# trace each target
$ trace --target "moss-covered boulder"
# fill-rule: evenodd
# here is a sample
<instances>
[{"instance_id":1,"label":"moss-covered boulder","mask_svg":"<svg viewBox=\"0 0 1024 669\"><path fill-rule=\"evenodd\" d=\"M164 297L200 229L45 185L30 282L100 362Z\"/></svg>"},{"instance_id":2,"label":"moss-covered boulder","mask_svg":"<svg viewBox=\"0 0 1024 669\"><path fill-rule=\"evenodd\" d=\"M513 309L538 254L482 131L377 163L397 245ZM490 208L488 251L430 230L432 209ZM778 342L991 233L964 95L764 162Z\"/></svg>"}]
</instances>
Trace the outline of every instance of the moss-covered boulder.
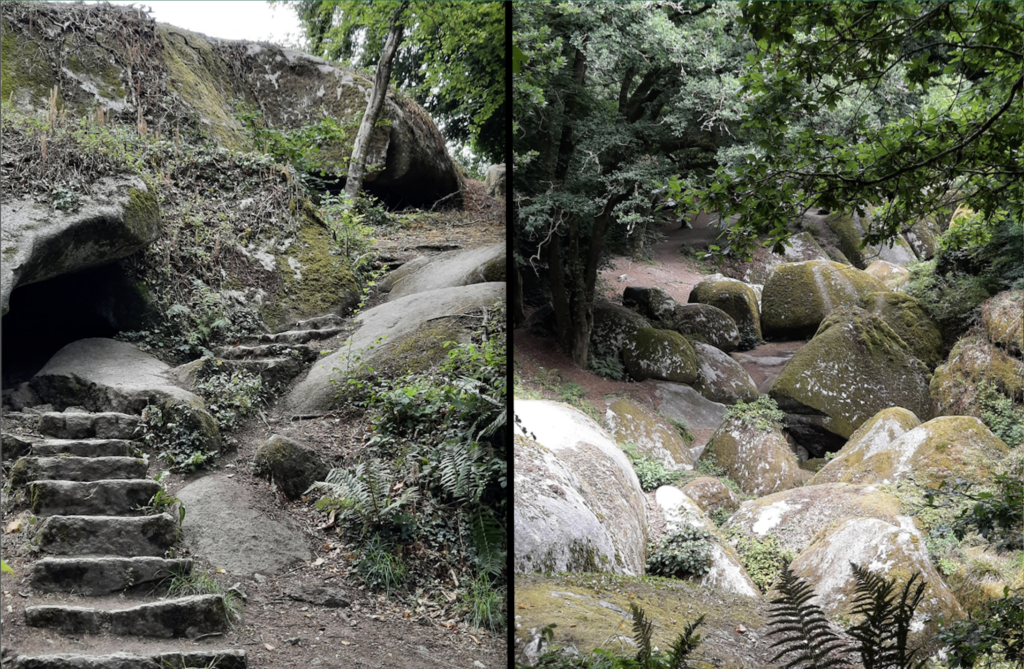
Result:
<instances>
[{"instance_id":1,"label":"moss-covered boulder","mask_svg":"<svg viewBox=\"0 0 1024 669\"><path fill-rule=\"evenodd\" d=\"M903 235L920 261L930 260L935 254L937 248L936 244L945 227L944 222L940 217L933 215L925 215L903 229Z\"/></svg>"},{"instance_id":2,"label":"moss-covered boulder","mask_svg":"<svg viewBox=\"0 0 1024 669\"><path fill-rule=\"evenodd\" d=\"M275 434L257 448L253 465L254 473L270 480L291 500L299 499L314 482L325 480L329 470L327 466L314 450L292 439Z\"/></svg>"},{"instance_id":3,"label":"moss-covered boulder","mask_svg":"<svg viewBox=\"0 0 1024 669\"><path fill-rule=\"evenodd\" d=\"M730 405L740 402L753 402L758 396L757 388L747 371L737 362L728 355L714 346L695 341L691 343L697 357L699 376L692 386L705 397L715 402Z\"/></svg>"},{"instance_id":4,"label":"moss-covered boulder","mask_svg":"<svg viewBox=\"0 0 1024 669\"><path fill-rule=\"evenodd\" d=\"M990 341L1003 347L1012 353L1019 357L1024 349L1024 290L1002 292L984 302L981 306L981 326L986 333Z\"/></svg>"},{"instance_id":5,"label":"moss-covered boulder","mask_svg":"<svg viewBox=\"0 0 1024 669\"><path fill-rule=\"evenodd\" d=\"M749 284L720 275L713 275L703 281L691 290L688 302L706 304L719 308L733 318L739 330L740 336L740 350L747 350L754 347L762 338L759 300L757 293Z\"/></svg>"},{"instance_id":6,"label":"moss-covered boulder","mask_svg":"<svg viewBox=\"0 0 1024 669\"><path fill-rule=\"evenodd\" d=\"M639 481L627 457L608 434L583 413L567 405L546 401L517 400L514 404L514 413L525 434L517 435L515 442L514 509L515 554L514 567L517 574L536 572L604 572L639 575L644 573L648 534L644 498Z\"/></svg>"},{"instance_id":7,"label":"moss-covered boulder","mask_svg":"<svg viewBox=\"0 0 1024 669\"><path fill-rule=\"evenodd\" d=\"M745 422L739 418L733 417L726 420L713 436L698 461L708 461L724 469L728 477L735 481L745 493L759 496L800 486L810 475L800 468L796 456L790 448L781 430L774 427L760 428L753 422Z\"/></svg>"},{"instance_id":8,"label":"moss-covered boulder","mask_svg":"<svg viewBox=\"0 0 1024 669\"><path fill-rule=\"evenodd\" d=\"M590 336L590 346L593 354L617 357L622 355L624 342L629 338L633 338L641 328L651 328L650 321L629 308L601 299L596 299L593 308L593 325Z\"/></svg>"},{"instance_id":9,"label":"moss-covered boulder","mask_svg":"<svg viewBox=\"0 0 1024 669\"><path fill-rule=\"evenodd\" d=\"M1001 462L1009 451L1005 443L996 436L977 418L965 416L947 416L933 419L916 427L890 442L884 443L884 433L875 431L876 439L870 439L867 433L839 458L827 464L815 477L816 482L834 481L854 483L891 483L912 478L918 485L934 488L939 486L943 481L959 479L977 483L987 480L994 466Z\"/></svg>"},{"instance_id":10,"label":"moss-covered boulder","mask_svg":"<svg viewBox=\"0 0 1024 669\"><path fill-rule=\"evenodd\" d=\"M677 304L673 298L663 289L655 287L631 287L625 288L623 295L623 305L636 311L653 322L659 322L670 321Z\"/></svg>"},{"instance_id":11,"label":"moss-covered boulder","mask_svg":"<svg viewBox=\"0 0 1024 669\"><path fill-rule=\"evenodd\" d=\"M736 493L719 479L715 477L702 476L692 480L681 488L682 492L693 501L708 515L718 512L732 513L740 506L740 500Z\"/></svg>"},{"instance_id":12,"label":"moss-covered boulder","mask_svg":"<svg viewBox=\"0 0 1024 669\"><path fill-rule=\"evenodd\" d=\"M639 603L654 622L652 644L667 649L688 623L704 614L705 621L700 628L705 640L688 659L693 669L764 669L776 652L764 643L752 643L751 638L765 639L767 632L768 605L764 599L726 593L691 582L660 578L611 576L602 574L571 574L549 575L531 574L516 577L514 591L516 622L516 660L527 662L537 656L541 630L554 622L554 643L558 646L575 646L581 653L602 648L621 654L622 643L630 647L632 636L629 613L631 603Z\"/></svg>"},{"instance_id":13,"label":"moss-covered boulder","mask_svg":"<svg viewBox=\"0 0 1024 669\"><path fill-rule=\"evenodd\" d=\"M824 321L811 341L797 352L772 384L769 394L786 413L821 417L821 428L848 439L860 425L883 409L895 406L906 408L924 419L932 415L928 387L931 375L902 339L876 314L855 309L836 312Z\"/></svg>"},{"instance_id":14,"label":"moss-covered boulder","mask_svg":"<svg viewBox=\"0 0 1024 669\"><path fill-rule=\"evenodd\" d=\"M693 388L687 385L667 382L655 382L656 408L660 414L672 420L685 424L694 436L694 441L691 445L691 449L699 454L711 437L723 423L728 409L726 405L708 400Z\"/></svg>"},{"instance_id":15,"label":"moss-covered boulder","mask_svg":"<svg viewBox=\"0 0 1024 669\"><path fill-rule=\"evenodd\" d=\"M739 330L734 319L719 308L710 305L709 304L678 304L673 311L670 321L673 330L693 340L700 340L718 348L727 353L736 350L740 343L740 335Z\"/></svg>"},{"instance_id":16,"label":"moss-covered boulder","mask_svg":"<svg viewBox=\"0 0 1024 669\"><path fill-rule=\"evenodd\" d=\"M1024 400L1024 362L978 335L969 335L957 341L944 364L936 368L930 386L932 405L935 415L952 415L959 414L981 416L982 406L980 394L988 387L994 392L1007 398L1019 408Z\"/></svg>"},{"instance_id":17,"label":"moss-covered boulder","mask_svg":"<svg viewBox=\"0 0 1024 669\"><path fill-rule=\"evenodd\" d=\"M272 254L281 283L276 299L265 303L261 310L265 320L272 329L303 319L329 313L341 314L359 302L360 293L353 274L344 257L338 254L327 226L315 208L306 200L292 206L301 209L303 221L297 235L283 251L276 251Z\"/></svg>"},{"instance_id":18,"label":"moss-covered boulder","mask_svg":"<svg viewBox=\"0 0 1024 669\"><path fill-rule=\"evenodd\" d=\"M826 217L827 227L837 236L839 249L857 268L863 269L876 260L883 260L899 266L905 266L917 260L917 256L904 238L900 235L886 243L875 245L866 245L863 238L872 224L870 212L863 217L855 212L834 212Z\"/></svg>"},{"instance_id":19,"label":"moss-covered boulder","mask_svg":"<svg viewBox=\"0 0 1024 669\"><path fill-rule=\"evenodd\" d=\"M690 577L696 582L719 591L754 598L758 597L759 591L746 573L733 548L722 541L715 525L699 506L679 489L673 486L662 486L655 491L654 495L661 522L652 524L657 530L652 531L652 544L656 546L661 538L688 526L709 532L711 539L708 572L698 577Z\"/></svg>"},{"instance_id":20,"label":"moss-covered boulder","mask_svg":"<svg viewBox=\"0 0 1024 669\"><path fill-rule=\"evenodd\" d=\"M899 525L873 518L850 518L824 530L792 561L791 568L796 575L808 581L818 596L817 601L831 619L844 623L851 621L856 582L850 562L858 564L883 577L896 579L899 587L918 571L926 585L923 597L910 626L909 647L925 647L924 656L937 650L941 643L938 638L940 617L947 622L964 616L961 607L933 565L923 538L911 525Z\"/></svg>"},{"instance_id":21,"label":"moss-covered boulder","mask_svg":"<svg viewBox=\"0 0 1024 669\"><path fill-rule=\"evenodd\" d=\"M697 356L692 345L681 335L674 331L649 328L642 328L631 336L625 338L623 342L623 360L626 369L632 378L638 381L650 379L658 379L682 383L693 383L698 379L699 371Z\"/></svg>"},{"instance_id":22,"label":"moss-covered boulder","mask_svg":"<svg viewBox=\"0 0 1024 669\"><path fill-rule=\"evenodd\" d=\"M827 260L816 260L807 262L780 264L770 274L763 290L761 308L762 327L765 337L780 339L799 339L814 334L823 320L836 310L845 307L866 306L873 293L886 290L884 284L865 272Z\"/></svg>"},{"instance_id":23,"label":"moss-covered boulder","mask_svg":"<svg viewBox=\"0 0 1024 669\"><path fill-rule=\"evenodd\" d=\"M900 289L910 278L910 271L903 267L881 260L876 260L869 265L864 271L880 281L885 285L888 290L895 291Z\"/></svg>"},{"instance_id":24,"label":"moss-covered boulder","mask_svg":"<svg viewBox=\"0 0 1024 669\"><path fill-rule=\"evenodd\" d=\"M932 369L942 360L943 351L941 331L938 326L921 307L917 299L906 294L885 291L871 294L868 299L870 310L879 315L892 330L906 343L917 358Z\"/></svg>"},{"instance_id":25,"label":"moss-covered boulder","mask_svg":"<svg viewBox=\"0 0 1024 669\"><path fill-rule=\"evenodd\" d=\"M881 411L860 426L851 436L841 450L818 471L807 484L812 485L841 481L847 466L855 466L866 457L886 449L890 444L922 423L910 410L898 407L892 407Z\"/></svg>"},{"instance_id":26,"label":"moss-covered boulder","mask_svg":"<svg viewBox=\"0 0 1024 669\"><path fill-rule=\"evenodd\" d=\"M834 522L848 518L873 518L896 524L900 508L899 499L871 485L853 485L845 483L830 483L821 485L808 485L744 502L721 529L734 540L743 538L763 541L770 535L775 535L781 548L796 554L807 548L816 533Z\"/></svg>"},{"instance_id":27,"label":"moss-covered boulder","mask_svg":"<svg viewBox=\"0 0 1024 669\"><path fill-rule=\"evenodd\" d=\"M7 314L10 294L17 287L110 263L145 248L157 238L161 231L161 220L156 196L139 176L122 175L98 178L79 199L79 206L73 211L55 209L45 202L30 197L5 201L0 207L3 224L0 228L0 313Z\"/></svg>"},{"instance_id":28,"label":"moss-covered boulder","mask_svg":"<svg viewBox=\"0 0 1024 669\"><path fill-rule=\"evenodd\" d=\"M646 457L656 460L669 469L692 469L694 459L687 441L677 428L666 419L642 404L623 398L618 398L609 402L605 418L611 433L618 443L628 443L634 445L638 453Z\"/></svg>"}]
</instances>

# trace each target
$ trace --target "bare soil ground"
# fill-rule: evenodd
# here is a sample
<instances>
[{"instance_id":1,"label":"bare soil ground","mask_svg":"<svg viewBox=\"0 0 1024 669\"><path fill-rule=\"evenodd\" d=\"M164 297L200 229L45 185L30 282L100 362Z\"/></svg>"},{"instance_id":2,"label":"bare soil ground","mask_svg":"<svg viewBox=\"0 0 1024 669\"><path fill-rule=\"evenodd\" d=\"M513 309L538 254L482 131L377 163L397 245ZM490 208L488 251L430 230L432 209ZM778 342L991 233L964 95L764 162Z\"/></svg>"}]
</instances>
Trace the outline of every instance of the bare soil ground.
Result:
<instances>
[{"instance_id":1,"label":"bare soil ground","mask_svg":"<svg viewBox=\"0 0 1024 669\"><path fill-rule=\"evenodd\" d=\"M195 570L209 570L225 590L237 584L247 598L241 610L241 620L227 634L194 640L144 640L106 635L73 636L33 630L25 625L25 606L62 603L89 606L100 603L81 596L37 593L27 585L32 563L23 531L0 534L0 549L17 576L4 575L0 581L0 621L5 659L13 649L25 654L80 653L99 655L125 651L149 654L162 651L238 648L247 651L249 666L255 669L371 667L497 668L507 666L509 656L506 632L491 632L467 626L462 620L459 590L468 574L449 573L420 589L385 595L365 588L355 574L354 554L332 525L305 500L290 502L267 481L250 473L256 449L273 432L292 437L317 450L328 464L341 467L355 463L369 433L368 423L358 410L348 410L310 420L293 420L272 404L263 416L251 419L230 436L234 450L222 457L216 470L187 477L173 475L164 481L171 495L199 476L224 476L250 488L261 511L271 518L288 517L301 524L314 559L285 573L251 578L217 572L217 566L196 559ZM406 260L418 254L493 244L505 240L504 202L485 196L482 182L469 181L465 209L418 217L414 223L381 239L377 250ZM344 608L324 608L289 596L307 586L329 586L346 592L352 604ZM103 608L129 606L149 591L101 600ZM3 528L21 511L5 493ZM344 334L320 343L321 348L337 348L345 338ZM428 556L412 567L429 570ZM377 295L369 306L383 299Z\"/></svg>"}]
</instances>

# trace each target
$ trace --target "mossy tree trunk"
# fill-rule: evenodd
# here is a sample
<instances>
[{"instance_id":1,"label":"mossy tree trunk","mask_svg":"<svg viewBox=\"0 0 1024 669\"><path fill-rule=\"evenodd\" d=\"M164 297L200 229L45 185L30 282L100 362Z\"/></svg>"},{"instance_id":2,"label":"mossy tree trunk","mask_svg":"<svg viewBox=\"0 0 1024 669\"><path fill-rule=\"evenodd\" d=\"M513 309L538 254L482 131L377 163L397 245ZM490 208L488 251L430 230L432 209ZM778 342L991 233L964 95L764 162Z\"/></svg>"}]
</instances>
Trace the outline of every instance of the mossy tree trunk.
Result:
<instances>
[{"instance_id":1,"label":"mossy tree trunk","mask_svg":"<svg viewBox=\"0 0 1024 669\"><path fill-rule=\"evenodd\" d=\"M405 27L402 21L403 15L409 4L408 0L399 5L391 19L387 38L375 71L373 89L354 142L345 189L345 193L350 199L355 197L361 189L364 177L366 157L370 138L377 120L383 107L394 59L403 37Z\"/></svg>"}]
</instances>

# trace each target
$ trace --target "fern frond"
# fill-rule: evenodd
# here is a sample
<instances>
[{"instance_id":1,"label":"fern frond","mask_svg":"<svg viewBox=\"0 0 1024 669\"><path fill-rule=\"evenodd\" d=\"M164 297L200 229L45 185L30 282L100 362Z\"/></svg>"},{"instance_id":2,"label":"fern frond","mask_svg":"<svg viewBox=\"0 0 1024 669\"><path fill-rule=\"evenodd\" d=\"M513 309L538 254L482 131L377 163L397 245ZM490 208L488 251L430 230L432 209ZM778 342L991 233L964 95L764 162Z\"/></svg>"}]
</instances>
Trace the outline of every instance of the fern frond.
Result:
<instances>
[{"instance_id":1,"label":"fern frond","mask_svg":"<svg viewBox=\"0 0 1024 669\"><path fill-rule=\"evenodd\" d=\"M647 618L644 610L634 602L630 602L630 608L633 619L633 623L634 641L638 648L636 659L642 669L646 669L651 666L653 622Z\"/></svg>"},{"instance_id":2,"label":"fern frond","mask_svg":"<svg viewBox=\"0 0 1024 669\"><path fill-rule=\"evenodd\" d=\"M921 601L926 584L921 578L921 572L914 573L904 585L897 600L895 578L889 579L872 572L863 566L851 563L852 570L857 581L853 615L864 617L858 624L850 628L849 633L859 643L858 647L865 669L914 669L914 658L921 649L909 649L907 645L911 624L916 608Z\"/></svg>"},{"instance_id":3,"label":"fern frond","mask_svg":"<svg viewBox=\"0 0 1024 669\"><path fill-rule=\"evenodd\" d=\"M780 649L770 661L774 663L785 658L785 669L847 669L852 666L847 658L848 648L842 639L832 628L820 607L810 600L816 595L809 584L795 575L786 564L776 583L777 597L771 601L768 636L777 638L770 648Z\"/></svg>"},{"instance_id":4,"label":"fern frond","mask_svg":"<svg viewBox=\"0 0 1024 669\"><path fill-rule=\"evenodd\" d=\"M686 666L686 658L701 644L702 636L695 631L705 621L705 615L703 614L692 622L687 624L682 634L680 634L672 644L668 660L670 669L684 669Z\"/></svg>"},{"instance_id":5,"label":"fern frond","mask_svg":"<svg viewBox=\"0 0 1024 669\"><path fill-rule=\"evenodd\" d=\"M506 552L505 547L505 532L493 514L487 507L478 506L471 520L470 530L472 542L475 550L475 557L479 571L498 577L505 569Z\"/></svg>"}]
</instances>

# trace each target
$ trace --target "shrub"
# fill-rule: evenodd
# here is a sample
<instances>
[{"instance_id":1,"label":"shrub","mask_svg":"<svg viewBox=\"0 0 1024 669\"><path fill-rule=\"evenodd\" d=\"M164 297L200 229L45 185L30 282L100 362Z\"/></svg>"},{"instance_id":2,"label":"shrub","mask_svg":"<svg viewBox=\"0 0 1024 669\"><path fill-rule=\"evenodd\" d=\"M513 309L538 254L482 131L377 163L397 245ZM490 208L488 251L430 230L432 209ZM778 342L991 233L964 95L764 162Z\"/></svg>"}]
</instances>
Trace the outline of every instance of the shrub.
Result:
<instances>
[{"instance_id":1,"label":"shrub","mask_svg":"<svg viewBox=\"0 0 1024 669\"><path fill-rule=\"evenodd\" d=\"M760 395L756 401L750 403L740 402L730 407L726 414L726 419L735 419L745 425L753 425L760 430L782 429L785 413L779 409L775 401L769 395Z\"/></svg>"},{"instance_id":2,"label":"shrub","mask_svg":"<svg viewBox=\"0 0 1024 669\"><path fill-rule=\"evenodd\" d=\"M1024 442L1024 408L1016 407L1011 398L1004 395L987 379L978 384L976 395L979 405L981 419L993 433L1005 442L1009 447L1014 448Z\"/></svg>"},{"instance_id":3,"label":"shrub","mask_svg":"<svg viewBox=\"0 0 1024 669\"><path fill-rule=\"evenodd\" d=\"M683 472L669 470L659 461L637 453L636 448L633 444L625 443L620 446L629 459L640 482L641 488L646 492L657 489L658 487L676 482L681 476Z\"/></svg>"},{"instance_id":4,"label":"shrub","mask_svg":"<svg viewBox=\"0 0 1024 669\"><path fill-rule=\"evenodd\" d=\"M988 601L981 615L971 616L966 620L954 621L940 631L939 637L946 647L949 658L949 666L971 668L983 660L988 660L984 666L998 666L998 662L1005 662L1008 666L1018 668L1024 665L1024 591L1004 587L1003 598Z\"/></svg>"},{"instance_id":5,"label":"shrub","mask_svg":"<svg viewBox=\"0 0 1024 669\"><path fill-rule=\"evenodd\" d=\"M214 451L206 450L210 437L210 429L199 412L185 402L169 403L159 406L150 404L143 409L138 429L142 441L158 453L159 457L175 472L187 473L210 465L217 455Z\"/></svg>"},{"instance_id":6,"label":"shrub","mask_svg":"<svg viewBox=\"0 0 1024 669\"><path fill-rule=\"evenodd\" d=\"M650 546L646 567L649 574L674 578L684 578L690 576L702 576L710 570L713 539L710 531L687 524L666 535L656 547Z\"/></svg>"},{"instance_id":7,"label":"shrub","mask_svg":"<svg viewBox=\"0 0 1024 669\"><path fill-rule=\"evenodd\" d=\"M751 579L761 591L766 593L776 581L780 573L785 569L795 556L792 552L782 547L777 536L773 534L768 534L762 539L743 537L738 539L735 546L741 562Z\"/></svg>"},{"instance_id":8,"label":"shrub","mask_svg":"<svg viewBox=\"0 0 1024 669\"><path fill-rule=\"evenodd\" d=\"M206 402L208 409L222 430L232 430L237 427L240 419L256 414L266 403L268 393L259 374L255 374L241 369L228 373L220 361L212 358L205 358L197 374L195 390Z\"/></svg>"}]
</instances>

